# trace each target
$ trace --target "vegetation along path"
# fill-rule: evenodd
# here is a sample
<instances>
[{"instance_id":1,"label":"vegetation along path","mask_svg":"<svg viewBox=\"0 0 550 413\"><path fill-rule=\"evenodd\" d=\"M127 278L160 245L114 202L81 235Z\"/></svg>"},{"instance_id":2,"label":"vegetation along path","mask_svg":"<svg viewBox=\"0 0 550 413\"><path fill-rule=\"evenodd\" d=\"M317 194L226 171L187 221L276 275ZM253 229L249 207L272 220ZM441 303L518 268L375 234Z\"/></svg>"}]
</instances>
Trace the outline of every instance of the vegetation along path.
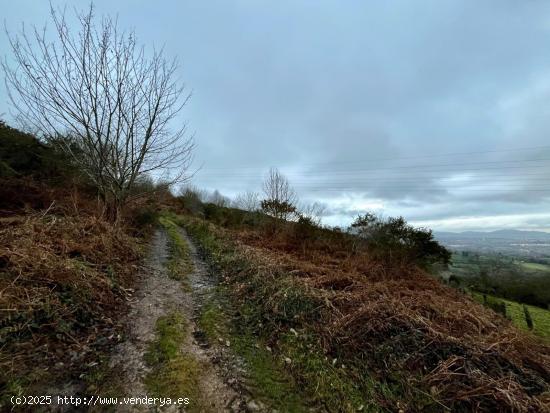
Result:
<instances>
[{"instance_id":1,"label":"vegetation along path","mask_svg":"<svg viewBox=\"0 0 550 413\"><path fill-rule=\"evenodd\" d=\"M123 372L125 394L136 397L145 395L152 397L189 398L189 404L181 406L165 406L162 411L236 412L244 411L251 400L245 400L238 388L234 367L222 362L224 358L219 353L224 350L210 348L205 344L194 320L203 297L213 287L213 280L184 231L169 221L161 221L165 228L157 230L153 237L145 272L141 274L136 293L127 319L128 339L116 349L111 367ZM153 406L142 406L142 411L159 409ZM131 411L135 411L137 406L129 406Z\"/></svg>"}]
</instances>

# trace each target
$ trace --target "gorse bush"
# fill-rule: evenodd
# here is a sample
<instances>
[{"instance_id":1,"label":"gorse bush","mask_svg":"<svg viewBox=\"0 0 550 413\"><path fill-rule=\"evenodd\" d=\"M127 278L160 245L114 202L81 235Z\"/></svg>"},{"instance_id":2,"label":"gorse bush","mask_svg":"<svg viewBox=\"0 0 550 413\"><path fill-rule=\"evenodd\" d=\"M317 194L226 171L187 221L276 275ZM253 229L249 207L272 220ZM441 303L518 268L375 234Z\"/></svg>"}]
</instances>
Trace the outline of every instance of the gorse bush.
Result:
<instances>
[{"instance_id":1,"label":"gorse bush","mask_svg":"<svg viewBox=\"0 0 550 413\"><path fill-rule=\"evenodd\" d=\"M155 226L157 223L159 215L157 208L157 206L153 204L150 204L136 209L130 217L130 221L133 225L138 228Z\"/></svg>"},{"instance_id":2,"label":"gorse bush","mask_svg":"<svg viewBox=\"0 0 550 413\"><path fill-rule=\"evenodd\" d=\"M403 260L417 263L422 266L438 263L449 264L451 257L451 253L434 239L431 230L420 228L416 228L407 223L402 217L383 219L378 217L370 212L357 218L352 224L350 230L364 240L371 249L380 257L387 260Z\"/></svg>"},{"instance_id":3,"label":"gorse bush","mask_svg":"<svg viewBox=\"0 0 550 413\"><path fill-rule=\"evenodd\" d=\"M0 121L0 214L4 215L23 210L36 209L46 209L53 206L74 209L82 207L80 198L93 196L95 192L92 184L60 149L59 137L40 140L32 135L13 128Z\"/></svg>"},{"instance_id":4,"label":"gorse bush","mask_svg":"<svg viewBox=\"0 0 550 413\"><path fill-rule=\"evenodd\" d=\"M308 238L314 235L319 226L315 223L311 217L300 215L296 223L296 232L305 237Z\"/></svg>"},{"instance_id":5,"label":"gorse bush","mask_svg":"<svg viewBox=\"0 0 550 413\"><path fill-rule=\"evenodd\" d=\"M13 128L0 121L0 178L18 177L55 178L65 177L76 173L76 169L71 161L59 147L59 139L51 139L46 142L42 142L32 135Z\"/></svg>"}]
</instances>

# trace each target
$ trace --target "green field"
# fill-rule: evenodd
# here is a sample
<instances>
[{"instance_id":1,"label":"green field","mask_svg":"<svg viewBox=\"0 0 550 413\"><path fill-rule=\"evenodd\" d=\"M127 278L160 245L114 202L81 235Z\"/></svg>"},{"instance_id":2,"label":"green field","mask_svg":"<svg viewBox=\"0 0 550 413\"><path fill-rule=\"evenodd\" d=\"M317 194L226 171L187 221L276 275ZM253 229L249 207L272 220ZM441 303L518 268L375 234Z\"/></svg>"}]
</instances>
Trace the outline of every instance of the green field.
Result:
<instances>
[{"instance_id":1,"label":"green field","mask_svg":"<svg viewBox=\"0 0 550 413\"><path fill-rule=\"evenodd\" d=\"M527 270L534 271L539 271L550 272L550 265L530 262L519 262L519 265Z\"/></svg>"},{"instance_id":2,"label":"green field","mask_svg":"<svg viewBox=\"0 0 550 413\"><path fill-rule=\"evenodd\" d=\"M531 315L533 322L533 332L537 335L550 340L550 311L538 307L527 305L527 307ZM504 302L506 305L506 315L511 318L512 322L517 326L523 329L527 330L528 328L526 323L522 304L512 301L488 295L486 299L490 302ZM483 303L483 294L472 291L472 295L475 300Z\"/></svg>"},{"instance_id":3,"label":"green field","mask_svg":"<svg viewBox=\"0 0 550 413\"><path fill-rule=\"evenodd\" d=\"M480 266L493 267L498 267L499 270L514 268L519 271L523 270L529 273L535 272L550 273L550 264L538 263L525 261L508 256L487 255L483 255L471 253L465 256L459 253L453 253L452 258L451 270L458 275L467 276L471 276L479 273Z\"/></svg>"}]
</instances>

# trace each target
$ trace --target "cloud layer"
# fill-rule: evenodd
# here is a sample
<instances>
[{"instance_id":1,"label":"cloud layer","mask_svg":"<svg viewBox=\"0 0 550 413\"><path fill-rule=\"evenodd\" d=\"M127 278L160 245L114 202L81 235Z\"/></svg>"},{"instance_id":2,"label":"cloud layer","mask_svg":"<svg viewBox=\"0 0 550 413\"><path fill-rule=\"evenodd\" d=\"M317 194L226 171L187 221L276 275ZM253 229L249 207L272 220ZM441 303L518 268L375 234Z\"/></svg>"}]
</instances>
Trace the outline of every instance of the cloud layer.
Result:
<instances>
[{"instance_id":1,"label":"cloud layer","mask_svg":"<svg viewBox=\"0 0 550 413\"><path fill-rule=\"evenodd\" d=\"M286 173L304 202L320 201L327 205L326 223L345 225L357 214L370 208L386 215L402 215L413 222L441 229L495 229L501 227L549 229L550 179L550 3L538 2L496 1L479 2L403 1L370 3L322 1L318 2L255 2L247 1L155 2L121 0L96 2L98 13L118 14L121 26L135 28L141 43L164 47L167 54L180 56L182 77L194 94L184 114L197 138L196 164L203 166L195 178L195 184L231 195L247 189L260 189L261 180L271 165ZM22 21L41 25L47 16L47 5L27 0L3 6L7 27L15 30ZM0 47L7 52L6 37L0 36ZM9 111L7 101L1 101L0 113Z\"/></svg>"}]
</instances>

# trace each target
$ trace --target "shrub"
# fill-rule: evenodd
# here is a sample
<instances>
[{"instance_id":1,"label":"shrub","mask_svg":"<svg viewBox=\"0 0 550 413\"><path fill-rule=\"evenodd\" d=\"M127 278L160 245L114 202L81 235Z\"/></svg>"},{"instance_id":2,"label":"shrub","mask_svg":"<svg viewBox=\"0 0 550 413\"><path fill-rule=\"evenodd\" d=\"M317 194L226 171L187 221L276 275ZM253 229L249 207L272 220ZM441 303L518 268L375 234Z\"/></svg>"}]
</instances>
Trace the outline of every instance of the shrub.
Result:
<instances>
[{"instance_id":1,"label":"shrub","mask_svg":"<svg viewBox=\"0 0 550 413\"><path fill-rule=\"evenodd\" d=\"M296 213L296 207L289 202L285 201L281 201L274 199L266 199L261 201L261 208L263 212L269 215L283 220L287 219L291 216Z\"/></svg>"},{"instance_id":2,"label":"shrub","mask_svg":"<svg viewBox=\"0 0 550 413\"><path fill-rule=\"evenodd\" d=\"M486 300L484 297L485 303L486 305L494 311L506 317L507 315L505 302L501 301Z\"/></svg>"},{"instance_id":3,"label":"shrub","mask_svg":"<svg viewBox=\"0 0 550 413\"><path fill-rule=\"evenodd\" d=\"M139 228L156 225L158 218L158 213L157 208L153 205L146 205L146 206L139 208L133 212L133 216L131 216L131 224L136 227Z\"/></svg>"},{"instance_id":4,"label":"shrub","mask_svg":"<svg viewBox=\"0 0 550 413\"><path fill-rule=\"evenodd\" d=\"M177 198L183 208L189 212L194 215L203 213L204 211L201 195L198 191L191 188L185 188Z\"/></svg>"},{"instance_id":5,"label":"shrub","mask_svg":"<svg viewBox=\"0 0 550 413\"><path fill-rule=\"evenodd\" d=\"M526 322L526 324L529 330L532 330L534 326L533 325L533 321L530 313L526 305L523 305L523 309Z\"/></svg>"},{"instance_id":6,"label":"shrub","mask_svg":"<svg viewBox=\"0 0 550 413\"><path fill-rule=\"evenodd\" d=\"M293 234L294 240L298 242L303 244L307 242L315 240L318 233L319 228L315 223L312 218L305 216L300 214L298 220L293 226Z\"/></svg>"},{"instance_id":7,"label":"shrub","mask_svg":"<svg viewBox=\"0 0 550 413\"><path fill-rule=\"evenodd\" d=\"M254 223L257 218L257 213L252 213L238 209L221 206L211 203L204 204L204 214L205 218L218 225L229 228L237 228L242 226L246 222L250 222Z\"/></svg>"},{"instance_id":8,"label":"shrub","mask_svg":"<svg viewBox=\"0 0 550 413\"><path fill-rule=\"evenodd\" d=\"M55 178L64 177L68 175L77 175L77 171L71 161L60 149L58 142L62 138L52 139L47 142L42 142L32 135L13 128L0 121L0 177L27 176L32 176L42 178Z\"/></svg>"},{"instance_id":9,"label":"shrub","mask_svg":"<svg viewBox=\"0 0 550 413\"><path fill-rule=\"evenodd\" d=\"M384 220L371 213L368 213L357 218L351 226L351 232L355 232L358 236L365 240L371 249L387 261L405 260L414 262L423 267L436 263L442 263L447 266L450 262L451 253L434 239L431 230L411 226L401 217Z\"/></svg>"}]
</instances>

